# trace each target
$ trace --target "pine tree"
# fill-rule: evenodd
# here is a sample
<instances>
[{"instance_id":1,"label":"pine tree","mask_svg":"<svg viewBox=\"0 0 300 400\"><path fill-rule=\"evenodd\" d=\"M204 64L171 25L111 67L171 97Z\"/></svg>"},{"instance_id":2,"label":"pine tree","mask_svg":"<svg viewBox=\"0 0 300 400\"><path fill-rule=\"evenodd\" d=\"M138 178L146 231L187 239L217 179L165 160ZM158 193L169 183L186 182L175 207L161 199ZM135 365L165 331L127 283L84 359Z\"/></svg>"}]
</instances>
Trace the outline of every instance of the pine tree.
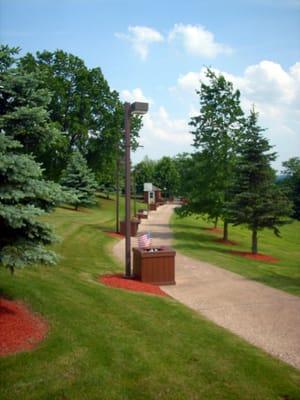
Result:
<instances>
[{"instance_id":1,"label":"pine tree","mask_svg":"<svg viewBox=\"0 0 300 400\"><path fill-rule=\"evenodd\" d=\"M95 203L95 196L97 185L94 173L88 168L87 163L85 159L79 151L75 151L71 156L66 168L63 172L61 180L61 184L75 194L75 198L71 202L75 207L78 211L78 207L88 205Z\"/></svg>"},{"instance_id":2,"label":"pine tree","mask_svg":"<svg viewBox=\"0 0 300 400\"><path fill-rule=\"evenodd\" d=\"M52 182L47 182L42 179L42 170L39 164L35 162L32 156L21 153L22 147L20 143L1 132L0 135L0 264L8 268L13 272L16 267L23 267L29 264L41 263L44 264L54 264L56 261L56 256L54 252L44 248L44 245L50 244L54 242L55 238L49 225L44 223L38 219L39 216L53 209L62 194L59 186Z\"/></svg>"},{"instance_id":3,"label":"pine tree","mask_svg":"<svg viewBox=\"0 0 300 400\"><path fill-rule=\"evenodd\" d=\"M22 152L34 155L36 160L41 163L46 170L47 176L53 177L55 174L57 159L61 158L61 153L66 144L65 136L57 129L56 124L51 121L49 113L47 110L51 98L51 94L47 88L41 88L42 84L42 77L40 73L31 72L31 73L26 72L21 66L17 65L17 56L19 49L1 45L0 48L0 129L4 131L9 136L23 144Z\"/></svg>"},{"instance_id":4,"label":"pine tree","mask_svg":"<svg viewBox=\"0 0 300 400\"><path fill-rule=\"evenodd\" d=\"M291 205L286 197L275 184L275 174L271 167L270 163L276 159L276 154L270 151L272 147L263 135L264 130L257 125L258 115L253 109L245 122L244 140L239 150L234 187L233 188L235 195L230 205L231 211L231 215L234 225L246 224L252 232L252 254L258 253L258 232L265 228L273 229L275 235L279 236L280 232L279 227L288 222L287 216L291 213Z\"/></svg>"}]
</instances>

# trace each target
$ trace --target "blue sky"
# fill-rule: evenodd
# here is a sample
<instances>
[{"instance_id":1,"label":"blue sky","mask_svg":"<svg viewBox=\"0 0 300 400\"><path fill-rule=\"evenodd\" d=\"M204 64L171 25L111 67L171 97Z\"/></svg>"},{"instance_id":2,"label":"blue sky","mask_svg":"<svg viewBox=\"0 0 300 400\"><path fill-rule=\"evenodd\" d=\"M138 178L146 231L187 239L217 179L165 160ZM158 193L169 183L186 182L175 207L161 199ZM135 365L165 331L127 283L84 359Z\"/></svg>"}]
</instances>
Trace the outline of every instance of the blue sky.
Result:
<instances>
[{"instance_id":1,"label":"blue sky","mask_svg":"<svg viewBox=\"0 0 300 400\"><path fill-rule=\"evenodd\" d=\"M192 137L189 133L188 121L199 109L195 90L199 85L199 79L204 79L204 67L209 66L224 74L242 93L242 103L246 113L254 102L260 114L260 124L267 129L266 134L278 153L278 159L274 166L280 170L281 161L300 154L300 0L268 0L212 1L190 0L183 1L105 0L0 0L0 37L2 43L21 46L23 53L46 49L53 50L59 48L83 58L89 67L100 66L111 87L119 91L124 100L149 100L151 110L144 120L144 127L141 133L141 141L144 146L132 158L137 162L146 155L156 159L164 155L174 155L183 151L192 151Z\"/></svg>"}]
</instances>

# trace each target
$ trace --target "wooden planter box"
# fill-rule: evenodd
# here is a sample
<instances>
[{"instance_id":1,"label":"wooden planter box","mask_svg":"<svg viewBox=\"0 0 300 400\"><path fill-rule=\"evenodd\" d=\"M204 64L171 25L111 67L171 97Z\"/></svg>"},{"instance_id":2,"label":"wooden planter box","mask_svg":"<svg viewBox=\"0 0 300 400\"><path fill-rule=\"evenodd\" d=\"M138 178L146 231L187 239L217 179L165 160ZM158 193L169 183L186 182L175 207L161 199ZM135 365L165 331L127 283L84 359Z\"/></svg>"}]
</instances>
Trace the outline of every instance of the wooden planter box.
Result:
<instances>
[{"instance_id":1,"label":"wooden planter box","mask_svg":"<svg viewBox=\"0 0 300 400\"><path fill-rule=\"evenodd\" d=\"M134 276L144 282L160 285L170 285L175 284L175 258L176 252L172 248L166 247L161 247L156 251L149 251L149 249L145 249L133 248L133 272ZM152 250L156 248L149 248Z\"/></svg>"},{"instance_id":2,"label":"wooden planter box","mask_svg":"<svg viewBox=\"0 0 300 400\"><path fill-rule=\"evenodd\" d=\"M150 211L156 211L157 209L157 205L155 204L151 204L149 205Z\"/></svg>"},{"instance_id":3,"label":"wooden planter box","mask_svg":"<svg viewBox=\"0 0 300 400\"><path fill-rule=\"evenodd\" d=\"M131 236L136 236L138 230L138 226L140 223L140 221L131 221ZM126 234L126 226L125 221L121 221L120 224L120 233L125 236Z\"/></svg>"}]
</instances>

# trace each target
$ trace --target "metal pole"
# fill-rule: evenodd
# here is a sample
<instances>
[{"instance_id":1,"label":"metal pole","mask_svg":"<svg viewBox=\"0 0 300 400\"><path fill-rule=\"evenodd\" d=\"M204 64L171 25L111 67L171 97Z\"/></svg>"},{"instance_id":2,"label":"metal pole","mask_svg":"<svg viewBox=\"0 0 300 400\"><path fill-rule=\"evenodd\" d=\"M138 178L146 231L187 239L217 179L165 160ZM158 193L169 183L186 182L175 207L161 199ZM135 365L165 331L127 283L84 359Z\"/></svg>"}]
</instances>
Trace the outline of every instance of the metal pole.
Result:
<instances>
[{"instance_id":1,"label":"metal pole","mask_svg":"<svg viewBox=\"0 0 300 400\"><path fill-rule=\"evenodd\" d=\"M137 212L136 196L136 181L135 170L133 170L133 183L134 199L134 215L136 218Z\"/></svg>"},{"instance_id":2,"label":"metal pole","mask_svg":"<svg viewBox=\"0 0 300 400\"><path fill-rule=\"evenodd\" d=\"M130 111L131 105L127 101L124 105L125 117L125 225L126 229L125 244L125 277L129 278L131 275L131 229L130 222L131 224L130 207L131 203L130 199L131 195L130 174Z\"/></svg>"},{"instance_id":3,"label":"metal pole","mask_svg":"<svg viewBox=\"0 0 300 400\"><path fill-rule=\"evenodd\" d=\"M119 176L120 162L118 150L117 151L116 170L116 233L119 233L119 193L120 189L119 180Z\"/></svg>"}]
</instances>

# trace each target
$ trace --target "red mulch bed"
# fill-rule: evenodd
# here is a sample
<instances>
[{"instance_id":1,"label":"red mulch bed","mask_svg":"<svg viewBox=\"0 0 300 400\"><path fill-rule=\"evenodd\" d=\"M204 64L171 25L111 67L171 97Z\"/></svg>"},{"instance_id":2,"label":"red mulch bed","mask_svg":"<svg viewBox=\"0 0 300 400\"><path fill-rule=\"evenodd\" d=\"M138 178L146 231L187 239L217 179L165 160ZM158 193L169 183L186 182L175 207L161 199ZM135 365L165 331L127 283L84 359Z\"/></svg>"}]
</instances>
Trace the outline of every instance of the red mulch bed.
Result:
<instances>
[{"instance_id":1,"label":"red mulch bed","mask_svg":"<svg viewBox=\"0 0 300 400\"><path fill-rule=\"evenodd\" d=\"M240 251L236 251L232 250L228 252L235 255L238 255L249 259L254 260L272 263L275 263L279 261L279 259L271 256L259 253L257 254L253 254L250 252Z\"/></svg>"},{"instance_id":2,"label":"red mulch bed","mask_svg":"<svg viewBox=\"0 0 300 400\"><path fill-rule=\"evenodd\" d=\"M163 296L169 296L164 291L159 288L161 287L149 283L145 283L133 278L127 279L129 278L124 278L123 274L114 274L112 275L104 275L99 277L99 281L107 286L113 287L115 288L119 288L131 291L140 292L156 295Z\"/></svg>"},{"instance_id":3,"label":"red mulch bed","mask_svg":"<svg viewBox=\"0 0 300 400\"><path fill-rule=\"evenodd\" d=\"M109 235L107 236L119 239L123 239L125 236L120 233L118 233L110 231L105 231L106 235Z\"/></svg>"},{"instance_id":4,"label":"red mulch bed","mask_svg":"<svg viewBox=\"0 0 300 400\"><path fill-rule=\"evenodd\" d=\"M223 231L223 229L222 228L218 228L217 226L217 228L211 227L206 227L201 229L215 233L222 233Z\"/></svg>"},{"instance_id":5,"label":"red mulch bed","mask_svg":"<svg viewBox=\"0 0 300 400\"><path fill-rule=\"evenodd\" d=\"M226 245L234 245L232 246L238 245L238 243L234 241L229 240L225 240L221 238L217 239L216 239L213 241Z\"/></svg>"},{"instance_id":6,"label":"red mulch bed","mask_svg":"<svg viewBox=\"0 0 300 400\"><path fill-rule=\"evenodd\" d=\"M25 305L19 302L11 301L6 299L0 298L0 356L5 356L10 354L27 350L32 350L40 341L44 339L47 333L48 329L47 323L40 317L31 313Z\"/></svg>"}]
</instances>

